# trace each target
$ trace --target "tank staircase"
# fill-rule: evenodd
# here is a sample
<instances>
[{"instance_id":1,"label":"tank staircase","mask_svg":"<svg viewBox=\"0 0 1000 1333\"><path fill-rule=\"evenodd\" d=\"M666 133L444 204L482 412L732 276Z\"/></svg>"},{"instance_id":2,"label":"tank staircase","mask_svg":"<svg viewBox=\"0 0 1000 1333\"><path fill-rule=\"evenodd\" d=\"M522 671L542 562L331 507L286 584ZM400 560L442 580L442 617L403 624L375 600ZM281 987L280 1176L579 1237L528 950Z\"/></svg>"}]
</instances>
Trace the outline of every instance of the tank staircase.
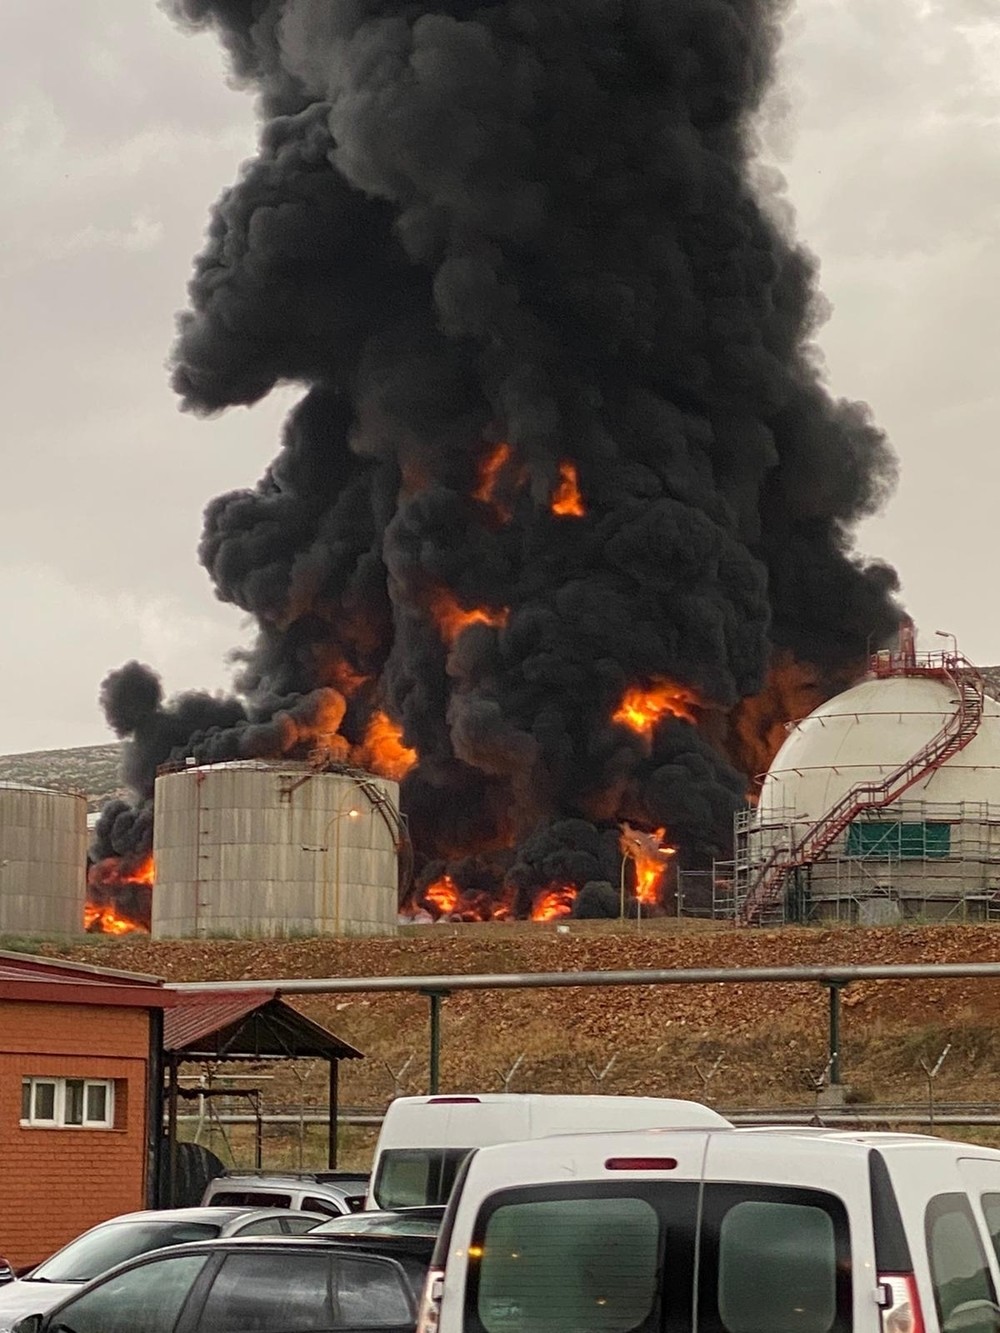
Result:
<instances>
[{"instance_id":1,"label":"tank staircase","mask_svg":"<svg viewBox=\"0 0 1000 1333\"><path fill-rule=\"evenodd\" d=\"M766 926L783 923L788 879L796 872L812 866L859 815L894 804L905 792L948 762L971 742L979 730L984 708L985 687L982 675L969 661L959 654L926 655L920 659L879 653L872 662L875 676L904 675L938 678L952 685L956 692L956 709L941 729L923 747L879 782L862 782L853 787L812 826L799 842L790 847L775 845L751 879L739 905L738 918L744 925Z\"/></svg>"}]
</instances>

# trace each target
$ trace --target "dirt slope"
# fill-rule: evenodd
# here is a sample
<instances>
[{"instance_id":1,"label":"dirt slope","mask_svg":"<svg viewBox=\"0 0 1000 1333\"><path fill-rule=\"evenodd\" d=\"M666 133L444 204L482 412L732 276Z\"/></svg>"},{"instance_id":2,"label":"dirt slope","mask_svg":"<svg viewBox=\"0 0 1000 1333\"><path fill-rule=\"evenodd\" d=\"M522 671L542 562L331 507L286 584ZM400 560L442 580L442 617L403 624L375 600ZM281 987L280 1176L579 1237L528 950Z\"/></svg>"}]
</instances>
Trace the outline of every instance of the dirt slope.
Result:
<instances>
[{"instance_id":1,"label":"dirt slope","mask_svg":"<svg viewBox=\"0 0 1000 1333\"><path fill-rule=\"evenodd\" d=\"M720 986L455 993L444 1006L442 1074L444 1089L501 1087L504 1075L521 1056L512 1090L592 1090L612 1055L615 1061L600 1090L706 1096L718 1104L809 1103L808 1076L826 1064L826 992L815 986ZM788 929L774 932L661 930L638 934L633 923L621 930L470 928L437 927L394 940L199 941L93 940L68 952L86 962L158 974L171 980L452 974L654 968L1000 960L1000 929L984 926L871 929ZM1000 1012L1000 986L982 981L858 983L844 993L843 1074L867 1100L925 1097L926 1081L919 1062L953 1043L937 1084L938 1097L993 1098L1000 1051L994 1032ZM362 1049L368 1058L343 1068L342 1092L345 1104L380 1107L393 1093L392 1071L413 1057L399 1090L424 1091L427 1074L427 1002L419 996L337 995L296 999L302 1009ZM272 1096L278 1101L301 1098L299 1084L278 1079Z\"/></svg>"}]
</instances>

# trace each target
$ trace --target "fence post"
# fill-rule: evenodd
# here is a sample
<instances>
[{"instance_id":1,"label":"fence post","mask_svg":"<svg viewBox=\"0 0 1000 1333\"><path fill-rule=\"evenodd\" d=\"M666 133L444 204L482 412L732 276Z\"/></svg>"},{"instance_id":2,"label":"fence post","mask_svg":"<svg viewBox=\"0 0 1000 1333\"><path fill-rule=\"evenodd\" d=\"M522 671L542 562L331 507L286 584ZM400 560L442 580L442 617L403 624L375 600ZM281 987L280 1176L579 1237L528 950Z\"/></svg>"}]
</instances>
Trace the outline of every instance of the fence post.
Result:
<instances>
[{"instance_id":1,"label":"fence post","mask_svg":"<svg viewBox=\"0 0 1000 1333\"><path fill-rule=\"evenodd\" d=\"M840 1046L841 1042L841 1018L840 993L843 983L831 981L828 985L829 993L829 1060L828 1067L830 1084L835 1086L841 1083Z\"/></svg>"},{"instance_id":2,"label":"fence post","mask_svg":"<svg viewBox=\"0 0 1000 1333\"><path fill-rule=\"evenodd\" d=\"M429 1095L438 1094L440 1079L441 1012L441 1001L451 993L447 990L427 989L420 992L429 998L430 1039L429 1058Z\"/></svg>"}]
</instances>

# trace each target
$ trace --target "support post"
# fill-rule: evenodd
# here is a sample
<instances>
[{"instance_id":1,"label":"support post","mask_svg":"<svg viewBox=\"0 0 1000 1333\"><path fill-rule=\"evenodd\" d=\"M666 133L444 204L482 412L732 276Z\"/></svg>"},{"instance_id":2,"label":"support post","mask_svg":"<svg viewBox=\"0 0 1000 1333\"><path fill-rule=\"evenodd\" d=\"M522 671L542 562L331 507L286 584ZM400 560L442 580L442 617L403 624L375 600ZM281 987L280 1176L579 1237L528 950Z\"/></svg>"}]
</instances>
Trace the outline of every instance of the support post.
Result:
<instances>
[{"instance_id":1,"label":"support post","mask_svg":"<svg viewBox=\"0 0 1000 1333\"><path fill-rule=\"evenodd\" d=\"M177 1142L178 1124L177 1120L178 1104L178 1056L172 1053L169 1058L168 1071L169 1075L168 1094L168 1127L167 1131L168 1155L167 1207L176 1208L178 1147Z\"/></svg>"},{"instance_id":2,"label":"support post","mask_svg":"<svg viewBox=\"0 0 1000 1333\"><path fill-rule=\"evenodd\" d=\"M339 1060L335 1057L331 1057L329 1064L329 1100L328 1123L328 1169L336 1169L338 1164L339 1087Z\"/></svg>"},{"instance_id":3,"label":"support post","mask_svg":"<svg viewBox=\"0 0 1000 1333\"><path fill-rule=\"evenodd\" d=\"M430 1004L429 1014L430 1022L429 1083L428 1091L430 1095L438 1094L440 1079L441 1012L441 1001L451 993L447 990L429 989L421 992L428 997Z\"/></svg>"},{"instance_id":4,"label":"support post","mask_svg":"<svg viewBox=\"0 0 1000 1333\"><path fill-rule=\"evenodd\" d=\"M828 983L829 997L829 1084L840 1085L841 1077L840 1046L841 1042L841 1009L840 1002L841 982Z\"/></svg>"},{"instance_id":5,"label":"support post","mask_svg":"<svg viewBox=\"0 0 1000 1333\"><path fill-rule=\"evenodd\" d=\"M157 1008L149 1011L149 1057L147 1075L147 1159L148 1167L146 1197L148 1209L160 1206L163 1147L164 1093L163 1024L163 1009Z\"/></svg>"}]
</instances>

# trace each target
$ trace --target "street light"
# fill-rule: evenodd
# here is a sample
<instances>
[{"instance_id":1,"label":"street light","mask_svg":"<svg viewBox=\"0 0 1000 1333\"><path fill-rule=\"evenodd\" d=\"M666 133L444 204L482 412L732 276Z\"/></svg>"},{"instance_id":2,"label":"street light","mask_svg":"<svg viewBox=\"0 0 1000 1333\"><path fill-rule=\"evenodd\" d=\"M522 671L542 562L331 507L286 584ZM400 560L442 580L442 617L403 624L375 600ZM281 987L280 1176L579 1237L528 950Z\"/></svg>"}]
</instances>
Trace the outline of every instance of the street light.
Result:
<instances>
[{"instance_id":1,"label":"street light","mask_svg":"<svg viewBox=\"0 0 1000 1333\"><path fill-rule=\"evenodd\" d=\"M353 806L346 810L342 808L347 798L355 796L355 789L350 785L342 795L336 811L328 821L325 827L323 844L316 846L303 845L303 850L323 853L323 879L322 914L324 922L330 921L329 898L330 875L329 870L329 854L332 846L334 853L334 934L339 936L341 921L340 845L340 826L343 820L360 818L361 812ZM332 828L334 835L332 845L330 835Z\"/></svg>"},{"instance_id":2,"label":"street light","mask_svg":"<svg viewBox=\"0 0 1000 1333\"><path fill-rule=\"evenodd\" d=\"M957 660L958 655L957 638L955 634L946 631L936 630L935 633L936 636L951 640L953 655Z\"/></svg>"}]
</instances>

